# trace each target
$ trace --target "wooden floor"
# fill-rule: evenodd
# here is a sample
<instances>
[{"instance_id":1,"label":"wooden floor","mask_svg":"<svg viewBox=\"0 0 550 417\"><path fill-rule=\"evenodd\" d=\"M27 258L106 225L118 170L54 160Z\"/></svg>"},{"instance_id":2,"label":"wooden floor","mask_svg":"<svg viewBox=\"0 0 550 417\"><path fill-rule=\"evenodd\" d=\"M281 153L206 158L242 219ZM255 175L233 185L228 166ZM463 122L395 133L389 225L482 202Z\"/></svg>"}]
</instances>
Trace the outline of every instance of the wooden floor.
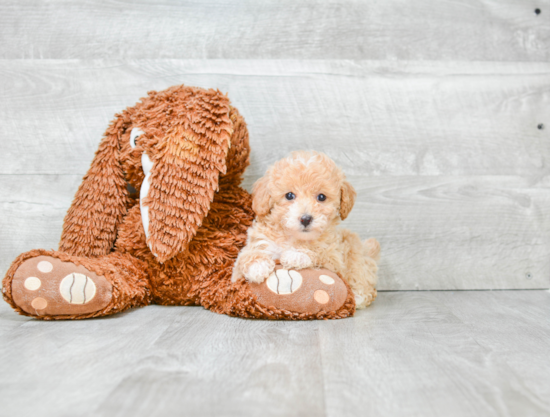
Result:
<instances>
[{"instance_id":1,"label":"wooden floor","mask_svg":"<svg viewBox=\"0 0 550 417\"><path fill-rule=\"evenodd\" d=\"M0 308L0 416L68 416L359 416L550 416L550 292L543 290L520 291L383 292L372 307L358 313L356 317L340 321L290 322L251 321L218 315L197 307L171 307L151 306L108 318L87 321L43 322L15 315L4 302Z\"/></svg>"}]
</instances>

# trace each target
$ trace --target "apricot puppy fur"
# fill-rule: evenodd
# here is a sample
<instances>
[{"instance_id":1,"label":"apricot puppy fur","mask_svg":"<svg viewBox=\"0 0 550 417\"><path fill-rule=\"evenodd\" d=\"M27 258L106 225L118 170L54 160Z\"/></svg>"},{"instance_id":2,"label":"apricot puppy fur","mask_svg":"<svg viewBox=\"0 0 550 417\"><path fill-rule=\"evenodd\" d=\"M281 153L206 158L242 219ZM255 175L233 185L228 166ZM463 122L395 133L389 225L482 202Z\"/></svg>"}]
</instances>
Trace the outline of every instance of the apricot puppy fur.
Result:
<instances>
[{"instance_id":1,"label":"apricot puppy fur","mask_svg":"<svg viewBox=\"0 0 550 417\"><path fill-rule=\"evenodd\" d=\"M250 282L262 283L273 271L277 259L286 269L326 268L337 273L350 284L354 294L357 308L365 308L376 298L377 268L376 262L379 258L380 247L376 239L369 239L362 242L357 234L337 227L349 214L354 204L356 193L340 168L325 153L298 151L272 165L265 175L254 184L252 194L256 219L248 231L247 244L238 255L231 280L235 281L243 277Z\"/></svg>"}]
</instances>

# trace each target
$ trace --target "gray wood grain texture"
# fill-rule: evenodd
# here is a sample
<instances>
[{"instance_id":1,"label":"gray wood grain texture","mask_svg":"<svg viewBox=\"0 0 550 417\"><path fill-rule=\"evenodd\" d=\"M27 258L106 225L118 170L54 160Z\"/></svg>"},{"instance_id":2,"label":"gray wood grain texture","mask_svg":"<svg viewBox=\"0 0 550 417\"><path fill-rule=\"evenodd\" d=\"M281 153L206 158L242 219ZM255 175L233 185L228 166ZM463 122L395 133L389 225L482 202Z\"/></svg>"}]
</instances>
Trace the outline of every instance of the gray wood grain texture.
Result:
<instances>
[{"instance_id":1,"label":"gray wood grain texture","mask_svg":"<svg viewBox=\"0 0 550 417\"><path fill-rule=\"evenodd\" d=\"M362 415L369 416L547 416L550 412L550 293L546 291L499 291L495 292L406 292L382 293L373 305L353 318L340 321L301 322L273 322L236 319L218 315L196 307L169 307L151 306L103 319L63 322L42 322L15 315L4 302L0 304L0 389L0 415L5 416L180 416L319 416L337 417Z\"/></svg>"},{"instance_id":2,"label":"gray wood grain texture","mask_svg":"<svg viewBox=\"0 0 550 417\"><path fill-rule=\"evenodd\" d=\"M550 57L548 42L550 38L547 16L550 11L549 0L458 0L417 0L413 2L401 0L369 1L346 0L324 1L315 0L297 1L292 0L242 1L225 0L209 1L150 0L130 1L98 0L82 2L61 1L14 0L0 2L0 34L3 44L0 58L208 58L261 58L422 60L547 61ZM535 7L542 8L542 15L534 14Z\"/></svg>"},{"instance_id":3,"label":"gray wood grain texture","mask_svg":"<svg viewBox=\"0 0 550 417\"><path fill-rule=\"evenodd\" d=\"M218 88L227 94L246 118L251 134L252 163L247 175L263 175L266 167L292 150L307 148L326 152L350 175L522 175L540 177L548 174L550 157L550 129L539 130L536 125L547 120L550 97L550 63L473 63L345 61L147 60L128 61L0 60L1 92L3 99L0 103L0 151L4 156L0 174L83 174L88 167L102 135L115 113L134 103L148 91L163 89L176 84L184 84Z\"/></svg>"}]
</instances>

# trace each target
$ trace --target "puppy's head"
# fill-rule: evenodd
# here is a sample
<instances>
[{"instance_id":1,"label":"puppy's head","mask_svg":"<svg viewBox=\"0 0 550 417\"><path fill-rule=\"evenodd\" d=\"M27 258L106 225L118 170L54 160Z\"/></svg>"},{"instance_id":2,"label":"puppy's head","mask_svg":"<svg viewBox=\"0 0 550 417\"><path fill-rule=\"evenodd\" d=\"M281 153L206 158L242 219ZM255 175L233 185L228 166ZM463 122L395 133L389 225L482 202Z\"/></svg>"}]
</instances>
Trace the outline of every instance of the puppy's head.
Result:
<instances>
[{"instance_id":1,"label":"puppy's head","mask_svg":"<svg viewBox=\"0 0 550 417\"><path fill-rule=\"evenodd\" d=\"M255 183L253 189L253 209L260 220L284 231L286 235L299 240L315 240L324 232L337 225L341 219L345 219L351 210L355 200L356 192L346 179L344 174L328 156L322 153L298 151L277 162L268 170L267 174Z\"/></svg>"}]
</instances>

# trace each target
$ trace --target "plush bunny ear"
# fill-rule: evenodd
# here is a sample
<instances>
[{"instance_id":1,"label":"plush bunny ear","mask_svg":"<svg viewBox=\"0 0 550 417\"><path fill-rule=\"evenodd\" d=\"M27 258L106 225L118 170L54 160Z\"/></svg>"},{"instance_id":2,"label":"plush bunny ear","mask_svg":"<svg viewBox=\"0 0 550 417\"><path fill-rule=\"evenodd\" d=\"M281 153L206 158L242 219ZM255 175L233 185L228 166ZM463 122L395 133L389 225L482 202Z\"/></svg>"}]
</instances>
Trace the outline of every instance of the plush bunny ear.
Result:
<instances>
[{"instance_id":1,"label":"plush bunny ear","mask_svg":"<svg viewBox=\"0 0 550 417\"><path fill-rule=\"evenodd\" d=\"M352 185L346 180L344 180L341 192L340 216L343 221L348 216L352 209L354 205L356 196L356 192Z\"/></svg>"},{"instance_id":2,"label":"plush bunny ear","mask_svg":"<svg viewBox=\"0 0 550 417\"><path fill-rule=\"evenodd\" d=\"M128 121L124 121L122 116L118 116L108 129L100 144L93 161L79 188L64 220L62 236L59 246L59 250L72 255L88 257L95 257L105 255L112 250L116 236L118 227L127 211L127 196L126 183L119 159L119 139Z\"/></svg>"},{"instance_id":3,"label":"plush bunny ear","mask_svg":"<svg viewBox=\"0 0 550 417\"><path fill-rule=\"evenodd\" d=\"M147 207L148 217L147 244L159 262L165 262L185 249L198 230L208 212L218 186L219 175L226 173L226 159L229 148L233 125L229 117L229 100L218 91L195 89L185 102L182 109L174 109L182 119L181 123L169 129L166 133L166 137L157 144L155 153L151 158L152 166L150 171L148 192L142 203Z\"/></svg>"}]
</instances>

